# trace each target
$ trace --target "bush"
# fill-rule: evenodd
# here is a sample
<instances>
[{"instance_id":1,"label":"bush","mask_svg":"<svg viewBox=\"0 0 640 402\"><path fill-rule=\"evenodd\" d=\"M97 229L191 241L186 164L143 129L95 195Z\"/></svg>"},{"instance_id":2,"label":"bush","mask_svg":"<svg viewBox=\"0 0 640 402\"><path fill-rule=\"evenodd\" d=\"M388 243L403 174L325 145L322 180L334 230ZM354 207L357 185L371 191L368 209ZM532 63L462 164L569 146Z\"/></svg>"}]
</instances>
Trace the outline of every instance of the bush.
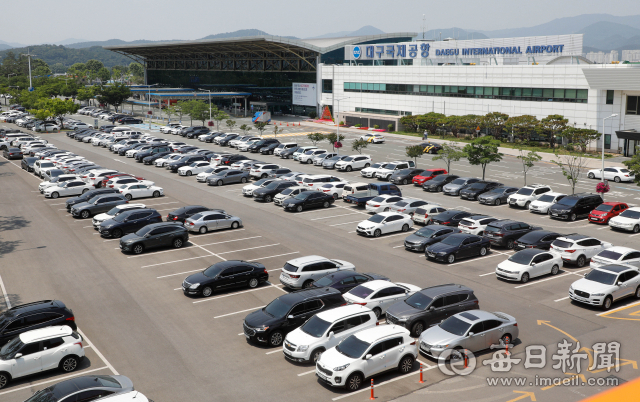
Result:
<instances>
[{"instance_id":1,"label":"bush","mask_svg":"<svg viewBox=\"0 0 640 402\"><path fill-rule=\"evenodd\" d=\"M310 111L308 114L311 119L313 119L317 118L317 113L314 111Z\"/></svg>"},{"instance_id":2,"label":"bush","mask_svg":"<svg viewBox=\"0 0 640 402\"><path fill-rule=\"evenodd\" d=\"M339 124L340 126L344 125L344 121L340 121Z\"/></svg>"},{"instance_id":3,"label":"bush","mask_svg":"<svg viewBox=\"0 0 640 402\"><path fill-rule=\"evenodd\" d=\"M379 129L379 125L375 124L377 125L374 125L374 129Z\"/></svg>"},{"instance_id":4,"label":"bush","mask_svg":"<svg viewBox=\"0 0 640 402\"><path fill-rule=\"evenodd\" d=\"M356 124L355 127L358 128L362 127L362 125L360 124Z\"/></svg>"},{"instance_id":5,"label":"bush","mask_svg":"<svg viewBox=\"0 0 640 402\"><path fill-rule=\"evenodd\" d=\"M394 125L392 124L388 124L387 128L389 132L390 131L394 131Z\"/></svg>"}]
</instances>

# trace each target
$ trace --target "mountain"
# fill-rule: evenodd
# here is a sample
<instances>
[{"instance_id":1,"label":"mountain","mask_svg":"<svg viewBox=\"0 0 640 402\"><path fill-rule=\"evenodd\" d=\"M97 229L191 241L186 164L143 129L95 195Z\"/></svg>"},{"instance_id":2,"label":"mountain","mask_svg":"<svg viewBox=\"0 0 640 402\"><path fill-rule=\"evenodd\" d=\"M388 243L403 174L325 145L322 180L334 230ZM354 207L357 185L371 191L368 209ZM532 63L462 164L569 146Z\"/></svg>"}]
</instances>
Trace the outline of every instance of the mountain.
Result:
<instances>
[{"instance_id":1,"label":"mountain","mask_svg":"<svg viewBox=\"0 0 640 402\"><path fill-rule=\"evenodd\" d=\"M7 45L11 47L23 47L28 46L23 44L12 42L7 42L0 40L0 45Z\"/></svg>"},{"instance_id":2,"label":"mountain","mask_svg":"<svg viewBox=\"0 0 640 402\"><path fill-rule=\"evenodd\" d=\"M638 36L640 36L640 29L626 25L612 22L601 21L590 25L576 32L584 34L584 45L607 51L611 50L627 43L628 39Z\"/></svg>"},{"instance_id":3,"label":"mountain","mask_svg":"<svg viewBox=\"0 0 640 402\"><path fill-rule=\"evenodd\" d=\"M46 62L50 66L56 63L61 63L66 66L70 66L76 63L83 63L91 59L95 59L100 61L107 67L112 67L116 65L128 65L133 61L127 57L98 46L88 48L74 49L59 45L39 45L37 46L29 46L29 50L39 58ZM13 48L9 50L0 51L0 59L4 58L5 54L10 51L18 54L27 52L27 48Z\"/></svg>"},{"instance_id":4,"label":"mountain","mask_svg":"<svg viewBox=\"0 0 640 402\"><path fill-rule=\"evenodd\" d=\"M237 31L210 35L200 39L202 40L221 39L240 37L253 36L260 36L262 35L267 36L271 35L269 33L256 29L243 29ZM284 38L295 39L299 39L293 36L283 36Z\"/></svg>"},{"instance_id":5,"label":"mountain","mask_svg":"<svg viewBox=\"0 0 640 402\"><path fill-rule=\"evenodd\" d=\"M313 39L330 38L339 37L360 36L375 35L384 34L385 32L373 26L367 25L355 31L342 31L325 34L307 39Z\"/></svg>"},{"instance_id":6,"label":"mountain","mask_svg":"<svg viewBox=\"0 0 640 402\"><path fill-rule=\"evenodd\" d=\"M12 46L5 44L0 44L0 51L3 50L11 49L12 47Z\"/></svg>"},{"instance_id":7,"label":"mountain","mask_svg":"<svg viewBox=\"0 0 640 402\"><path fill-rule=\"evenodd\" d=\"M94 41L75 43L66 45L67 48L79 49L92 47L97 46L107 46L128 45L149 43L158 42L171 42L177 40L159 41L143 40L125 41L118 39L112 39L104 41Z\"/></svg>"},{"instance_id":8,"label":"mountain","mask_svg":"<svg viewBox=\"0 0 640 402\"><path fill-rule=\"evenodd\" d=\"M85 39L69 38L67 39L53 43L55 45L68 45L76 43L85 42L87 42L87 40Z\"/></svg>"},{"instance_id":9,"label":"mountain","mask_svg":"<svg viewBox=\"0 0 640 402\"><path fill-rule=\"evenodd\" d=\"M475 31L468 31L460 28L454 27L455 28L439 29L434 29L424 32L424 39L436 39L436 40L448 38L454 38L459 40L484 39L488 38L485 34ZM415 38L419 39L423 39L423 34L419 32L419 35Z\"/></svg>"}]
</instances>

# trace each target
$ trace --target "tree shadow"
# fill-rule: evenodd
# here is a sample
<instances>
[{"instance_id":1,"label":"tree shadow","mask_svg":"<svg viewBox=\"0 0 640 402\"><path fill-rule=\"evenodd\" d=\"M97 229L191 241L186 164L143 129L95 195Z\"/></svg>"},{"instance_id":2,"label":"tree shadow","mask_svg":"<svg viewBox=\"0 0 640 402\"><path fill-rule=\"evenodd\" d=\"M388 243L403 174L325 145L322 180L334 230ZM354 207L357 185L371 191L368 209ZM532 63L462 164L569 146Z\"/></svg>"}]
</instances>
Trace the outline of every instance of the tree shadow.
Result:
<instances>
[{"instance_id":1,"label":"tree shadow","mask_svg":"<svg viewBox=\"0 0 640 402\"><path fill-rule=\"evenodd\" d=\"M2 172L1 174L0 172L0 177L7 177L15 175L15 173L11 172Z\"/></svg>"},{"instance_id":2,"label":"tree shadow","mask_svg":"<svg viewBox=\"0 0 640 402\"><path fill-rule=\"evenodd\" d=\"M18 240L14 241L0 241L0 258L3 258L3 256L10 253L15 251L16 249L22 242L21 240Z\"/></svg>"},{"instance_id":3,"label":"tree shadow","mask_svg":"<svg viewBox=\"0 0 640 402\"><path fill-rule=\"evenodd\" d=\"M0 231L3 231L19 229L29 226L31 221L27 220L23 217L19 216L7 216L9 217L0 216Z\"/></svg>"}]
</instances>

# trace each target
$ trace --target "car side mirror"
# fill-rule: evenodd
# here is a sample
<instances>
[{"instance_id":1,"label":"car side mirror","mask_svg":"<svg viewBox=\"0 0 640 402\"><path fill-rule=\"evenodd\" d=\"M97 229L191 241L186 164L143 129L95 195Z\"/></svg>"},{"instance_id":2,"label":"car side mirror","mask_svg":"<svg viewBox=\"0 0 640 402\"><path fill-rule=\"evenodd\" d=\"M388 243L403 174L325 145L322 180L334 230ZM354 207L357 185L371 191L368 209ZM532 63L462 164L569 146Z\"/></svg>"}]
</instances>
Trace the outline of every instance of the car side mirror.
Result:
<instances>
[{"instance_id":1,"label":"car side mirror","mask_svg":"<svg viewBox=\"0 0 640 402\"><path fill-rule=\"evenodd\" d=\"M22 353L18 353L14 356L14 360L15 359L19 358L23 356Z\"/></svg>"},{"instance_id":2,"label":"car side mirror","mask_svg":"<svg viewBox=\"0 0 640 402\"><path fill-rule=\"evenodd\" d=\"M434 311L435 309L435 307L431 306L431 308L430 306L428 310L430 311Z\"/></svg>"},{"instance_id":3,"label":"car side mirror","mask_svg":"<svg viewBox=\"0 0 640 402\"><path fill-rule=\"evenodd\" d=\"M332 338L334 336L334 332L332 331L331 330L328 334L328 338Z\"/></svg>"},{"instance_id":4,"label":"car side mirror","mask_svg":"<svg viewBox=\"0 0 640 402\"><path fill-rule=\"evenodd\" d=\"M372 354L368 354L363 358L366 360L368 360L372 358Z\"/></svg>"},{"instance_id":5,"label":"car side mirror","mask_svg":"<svg viewBox=\"0 0 640 402\"><path fill-rule=\"evenodd\" d=\"M293 315L290 315L286 318L291 319L295 318L294 317Z\"/></svg>"},{"instance_id":6,"label":"car side mirror","mask_svg":"<svg viewBox=\"0 0 640 402\"><path fill-rule=\"evenodd\" d=\"M469 332L468 335L470 337L474 335L474 333L473 332Z\"/></svg>"},{"instance_id":7,"label":"car side mirror","mask_svg":"<svg viewBox=\"0 0 640 402\"><path fill-rule=\"evenodd\" d=\"M618 281L616 285L619 286L621 286L623 282L622 281Z\"/></svg>"},{"instance_id":8,"label":"car side mirror","mask_svg":"<svg viewBox=\"0 0 640 402\"><path fill-rule=\"evenodd\" d=\"M538 264L536 263L531 263L531 266L534 267Z\"/></svg>"}]
</instances>

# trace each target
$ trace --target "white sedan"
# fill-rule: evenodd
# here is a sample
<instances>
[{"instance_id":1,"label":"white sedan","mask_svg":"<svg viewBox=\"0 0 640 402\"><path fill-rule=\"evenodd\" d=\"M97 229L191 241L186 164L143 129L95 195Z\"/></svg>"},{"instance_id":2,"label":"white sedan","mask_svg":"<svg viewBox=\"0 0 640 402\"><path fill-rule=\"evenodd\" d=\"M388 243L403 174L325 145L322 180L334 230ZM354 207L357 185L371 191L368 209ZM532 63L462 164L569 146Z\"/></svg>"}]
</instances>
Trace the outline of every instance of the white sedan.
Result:
<instances>
[{"instance_id":1,"label":"white sedan","mask_svg":"<svg viewBox=\"0 0 640 402\"><path fill-rule=\"evenodd\" d=\"M57 125L53 123L45 123L38 126L34 126L32 130L38 132L52 132L56 133L60 130L60 126Z\"/></svg>"},{"instance_id":2,"label":"white sedan","mask_svg":"<svg viewBox=\"0 0 640 402\"><path fill-rule=\"evenodd\" d=\"M553 192L547 192L537 199L529 204L529 211L533 213L538 213L547 214L551 206L559 201L567 195L565 194Z\"/></svg>"},{"instance_id":3,"label":"white sedan","mask_svg":"<svg viewBox=\"0 0 640 402\"><path fill-rule=\"evenodd\" d=\"M610 219L609 222L609 226L613 229L617 229L626 231L630 231L634 233L640 233L640 207L632 207L624 211L619 215Z\"/></svg>"},{"instance_id":4,"label":"white sedan","mask_svg":"<svg viewBox=\"0 0 640 402\"><path fill-rule=\"evenodd\" d=\"M373 280L360 285L351 290L343 295L344 299L350 304L355 304L362 305L372 310L378 319L383 313L384 314L391 305L397 303L406 299L422 288L406 283L395 283L385 280Z\"/></svg>"},{"instance_id":5,"label":"white sedan","mask_svg":"<svg viewBox=\"0 0 640 402\"><path fill-rule=\"evenodd\" d=\"M124 195L127 200L131 200L135 198L143 198L152 197L156 198L164 195L162 188L154 185L142 183L132 183L123 185L119 188L119 192Z\"/></svg>"},{"instance_id":6,"label":"white sedan","mask_svg":"<svg viewBox=\"0 0 640 402\"><path fill-rule=\"evenodd\" d=\"M184 155L177 153L173 153L165 156L156 160L155 162L155 166L158 167L165 167L171 162L179 159Z\"/></svg>"},{"instance_id":7,"label":"white sedan","mask_svg":"<svg viewBox=\"0 0 640 402\"><path fill-rule=\"evenodd\" d=\"M378 237L382 235L399 231L406 232L415 224L409 215L392 212L383 212L373 216L367 220L363 221L357 225L356 233L367 236Z\"/></svg>"},{"instance_id":8,"label":"white sedan","mask_svg":"<svg viewBox=\"0 0 640 402\"><path fill-rule=\"evenodd\" d=\"M203 171L196 176L196 180L199 182L206 182L208 177L209 177L216 174L221 171L229 169L229 167L228 166L224 166L218 167L209 166Z\"/></svg>"},{"instance_id":9,"label":"white sedan","mask_svg":"<svg viewBox=\"0 0 640 402\"><path fill-rule=\"evenodd\" d=\"M605 180L613 180L617 183L622 182L632 182L635 180L635 176L627 169L623 167L608 167L604 169L604 176ZM594 170L589 170L588 175L590 179L602 179L602 169L592 169Z\"/></svg>"},{"instance_id":10,"label":"white sedan","mask_svg":"<svg viewBox=\"0 0 640 402\"><path fill-rule=\"evenodd\" d=\"M78 179L79 180L73 180L57 185L51 186L46 188L43 193L46 198L57 198L61 196L75 196L83 194L88 191L94 188L93 186L83 181Z\"/></svg>"},{"instance_id":11,"label":"white sedan","mask_svg":"<svg viewBox=\"0 0 640 402\"><path fill-rule=\"evenodd\" d=\"M531 278L549 274L554 275L558 274L560 268L563 264L562 258L558 254L538 249L525 249L517 252L509 258L498 265L495 271L497 277L503 279L517 281L525 283Z\"/></svg>"},{"instance_id":12,"label":"white sedan","mask_svg":"<svg viewBox=\"0 0 640 402\"><path fill-rule=\"evenodd\" d=\"M366 210L371 213L388 212L390 209L391 205L403 200L403 198L399 196L393 195L381 195L370 200L366 204Z\"/></svg>"},{"instance_id":13,"label":"white sedan","mask_svg":"<svg viewBox=\"0 0 640 402\"><path fill-rule=\"evenodd\" d=\"M359 139L364 140L371 143L384 143L385 141L385 137L380 134L369 133L359 137Z\"/></svg>"},{"instance_id":14,"label":"white sedan","mask_svg":"<svg viewBox=\"0 0 640 402\"><path fill-rule=\"evenodd\" d=\"M178 169L178 174L181 176L192 176L193 174L197 174L203 172L211 167L210 162L206 161L198 161L194 162L188 166L183 166Z\"/></svg>"}]
</instances>

